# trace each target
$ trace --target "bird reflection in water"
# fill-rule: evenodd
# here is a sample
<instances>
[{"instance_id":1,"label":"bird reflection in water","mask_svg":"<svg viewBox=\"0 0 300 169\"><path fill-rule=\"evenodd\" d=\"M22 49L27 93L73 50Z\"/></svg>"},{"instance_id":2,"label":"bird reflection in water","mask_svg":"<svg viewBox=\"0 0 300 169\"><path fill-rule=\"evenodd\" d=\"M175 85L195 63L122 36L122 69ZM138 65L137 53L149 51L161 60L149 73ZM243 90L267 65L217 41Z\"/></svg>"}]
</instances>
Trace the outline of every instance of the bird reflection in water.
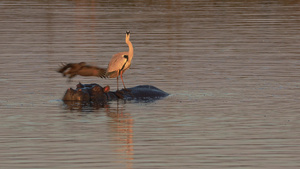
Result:
<instances>
[{"instance_id":1,"label":"bird reflection in water","mask_svg":"<svg viewBox=\"0 0 300 169\"><path fill-rule=\"evenodd\" d=\"M107 116L109 117L108 122L108 126L110 129L111 139L110 139L112 147L113 147L112 154L115 154L117 157L115 163L125 164L127 169L132 169L133 157L134 153L133 138L134 133L133 132L133 127L134 121L130 113L124 113L124 107L126 104L123 100L117 100L111 106L107 105L101 105L95 106L94 104L92 107L90 102L70 101L64 102L67 109L80 111L81 112L93 112L97 109L105 111Z\"/></svg>"},{"instance_id":2,"label":"bird reflection in water","mask_svg":"<svg viewBox=\"0 0 300 169\"><path fill-rule=\"evenodd\" d=\"M134 148L133 147L133 125L134 121L130 114L131 113L124 113L124 108L120 108L119 101L117 101L117 107L115 108L108 108L107 111L107 115L112 118L111 124L110 122L109 125L112 131L113 135L112 137L113 145L115 145L115 152L118 157L117 159L122 159L118 161L115 162L118 163L122 163L126 164L126 168L128 169L132 169L133 157L134 153L133 152Z\"/></svg>"}]
</instances>

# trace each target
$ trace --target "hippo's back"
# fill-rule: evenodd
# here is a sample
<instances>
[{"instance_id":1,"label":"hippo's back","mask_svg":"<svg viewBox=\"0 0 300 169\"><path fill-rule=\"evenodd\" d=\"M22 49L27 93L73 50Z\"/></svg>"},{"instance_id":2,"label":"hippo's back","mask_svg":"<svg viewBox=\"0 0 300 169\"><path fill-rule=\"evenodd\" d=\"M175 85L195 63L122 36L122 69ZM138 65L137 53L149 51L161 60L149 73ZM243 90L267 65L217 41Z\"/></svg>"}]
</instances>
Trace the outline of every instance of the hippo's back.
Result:
<instances>
[{"instance_id":1,"label":"hippo's back","mask_svg":"<svg viewBox=\"0 0 300 169\"><path fill-rule=\"evenodd\" d=\"M139 99L157 99L168 96L169 94L163 91L162 90L150 85L141 85L131 88L129 88L130 92L126 93L126 99L130 99L134 98Z\"/></svg>"}]
</instances>

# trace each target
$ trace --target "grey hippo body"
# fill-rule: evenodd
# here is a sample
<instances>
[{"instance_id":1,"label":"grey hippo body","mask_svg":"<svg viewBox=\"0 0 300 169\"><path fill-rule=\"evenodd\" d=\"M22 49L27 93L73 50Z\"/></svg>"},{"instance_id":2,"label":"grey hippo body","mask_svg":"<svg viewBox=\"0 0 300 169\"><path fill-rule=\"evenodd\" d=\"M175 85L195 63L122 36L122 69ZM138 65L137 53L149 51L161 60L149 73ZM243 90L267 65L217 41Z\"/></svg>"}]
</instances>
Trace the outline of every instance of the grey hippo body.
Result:
<instances>
[{"instance_id":1,"label":"grey hippo body","mask_svg":"<svg viewBox=\"0 0 300 169\"><path fill-rule=\"evenodd\" d=\"M169 94L153 86L149 85L140 85L135 87L129 88L126 90L123 89L119 91L111 92L109 86L102 87L98 84L94 83L90 84L83 84L79 83L78 85L77 83L76 89L69 88L65 93L62 100L66 103L66 102L71 101L79 101L90 102L95 104L106 105L108 101L116 100L120 99L127 100L138 100L151 101L163 98L169 95Z\"/></svg>"}]
</instances>

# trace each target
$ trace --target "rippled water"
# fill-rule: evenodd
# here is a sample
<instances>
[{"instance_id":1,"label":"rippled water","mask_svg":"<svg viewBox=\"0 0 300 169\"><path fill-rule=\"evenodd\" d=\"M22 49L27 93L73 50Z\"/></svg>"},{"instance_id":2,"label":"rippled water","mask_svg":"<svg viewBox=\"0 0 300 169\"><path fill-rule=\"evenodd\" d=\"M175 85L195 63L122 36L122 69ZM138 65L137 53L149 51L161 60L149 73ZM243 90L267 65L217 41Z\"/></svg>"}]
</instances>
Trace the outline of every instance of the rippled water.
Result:
<instances>
[{"instance_id":1,"label":"rippled water","mask_svg":"<svg viewBox=\"0 0 300 169\"><path fill-rule=\"evenodd\" d=\"M300 110L299 98L300 83L299 78L300 58L300 10L298 1L242 1L238 0L222 1L188 1L170 0L162 2L156 1L89 1L85 0L53 1L28 0L24 1L0 1L0 90L0 168L168 168L300 168L300 161ZM116 79L105 80L92 77L76 77L70 83L55 71L61 62L76 62L85 61L93 65L105 67L114 53L126 51L125 30L131 30L131 40L135 48L135 53L131 69L124 74L125 83L129 88L143 83L153 85L171 94L168 98L150 103L142 103L118 101L110 102L109 107L96 109L88 107L80 110L70 110L60 100L66 89L75 86L78 81L85 83L99 83L103 85L110 85L112 90L116 90Z\"/></svg>"}]
</instances>

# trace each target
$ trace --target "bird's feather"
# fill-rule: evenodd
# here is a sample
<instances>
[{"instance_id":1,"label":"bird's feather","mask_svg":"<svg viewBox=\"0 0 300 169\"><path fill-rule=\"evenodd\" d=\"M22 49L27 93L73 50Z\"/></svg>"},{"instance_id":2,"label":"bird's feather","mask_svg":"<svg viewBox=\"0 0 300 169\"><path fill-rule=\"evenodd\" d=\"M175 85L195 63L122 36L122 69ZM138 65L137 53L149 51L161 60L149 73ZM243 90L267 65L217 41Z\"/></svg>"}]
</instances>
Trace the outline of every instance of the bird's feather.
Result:
<instances>
[{"instance_id":1,"label":"bird's feather","mask_svg":"<svg viewBox=\"0 0 300 169\"><path fill-rule=\"evenodd\" d=\"M85 62L82 62L78 63L68 63L70 64L63 63L58 71L58 72L63 74L64 76L69 75L69 78L72 78L76 76L76 75L87 76L95 76L103 78L106 78L106 69L100 67L87 65L86 64Z\"/></svg>"},{"instance_id":2,"label":"bird's feather","mask_svg":"<svg viewBox=\"0 0 300 169\"><path fill-rule=\"evenodd\" d=\"M106 72L105 76L107 77L114 78L118 76L118 71L113 71L111 72Z\"/></svg>"},{"instance_id":3,"label":"bird's feather","mask_svg":"<svg viewBox=\"0 0 300 169\"><path fill-rule=\"evenodd\" d=\"M128 55L128 52L121 52L119 53L118 53L114 55L113 56L109 64L107 69L106 74L108 77L112 77L113 74L117 74L114 72L116 72L120 71L123 67L124 69L124 64L126 63L128 59L124 57L124 55Z\"/></svg>"}]
</instances>

